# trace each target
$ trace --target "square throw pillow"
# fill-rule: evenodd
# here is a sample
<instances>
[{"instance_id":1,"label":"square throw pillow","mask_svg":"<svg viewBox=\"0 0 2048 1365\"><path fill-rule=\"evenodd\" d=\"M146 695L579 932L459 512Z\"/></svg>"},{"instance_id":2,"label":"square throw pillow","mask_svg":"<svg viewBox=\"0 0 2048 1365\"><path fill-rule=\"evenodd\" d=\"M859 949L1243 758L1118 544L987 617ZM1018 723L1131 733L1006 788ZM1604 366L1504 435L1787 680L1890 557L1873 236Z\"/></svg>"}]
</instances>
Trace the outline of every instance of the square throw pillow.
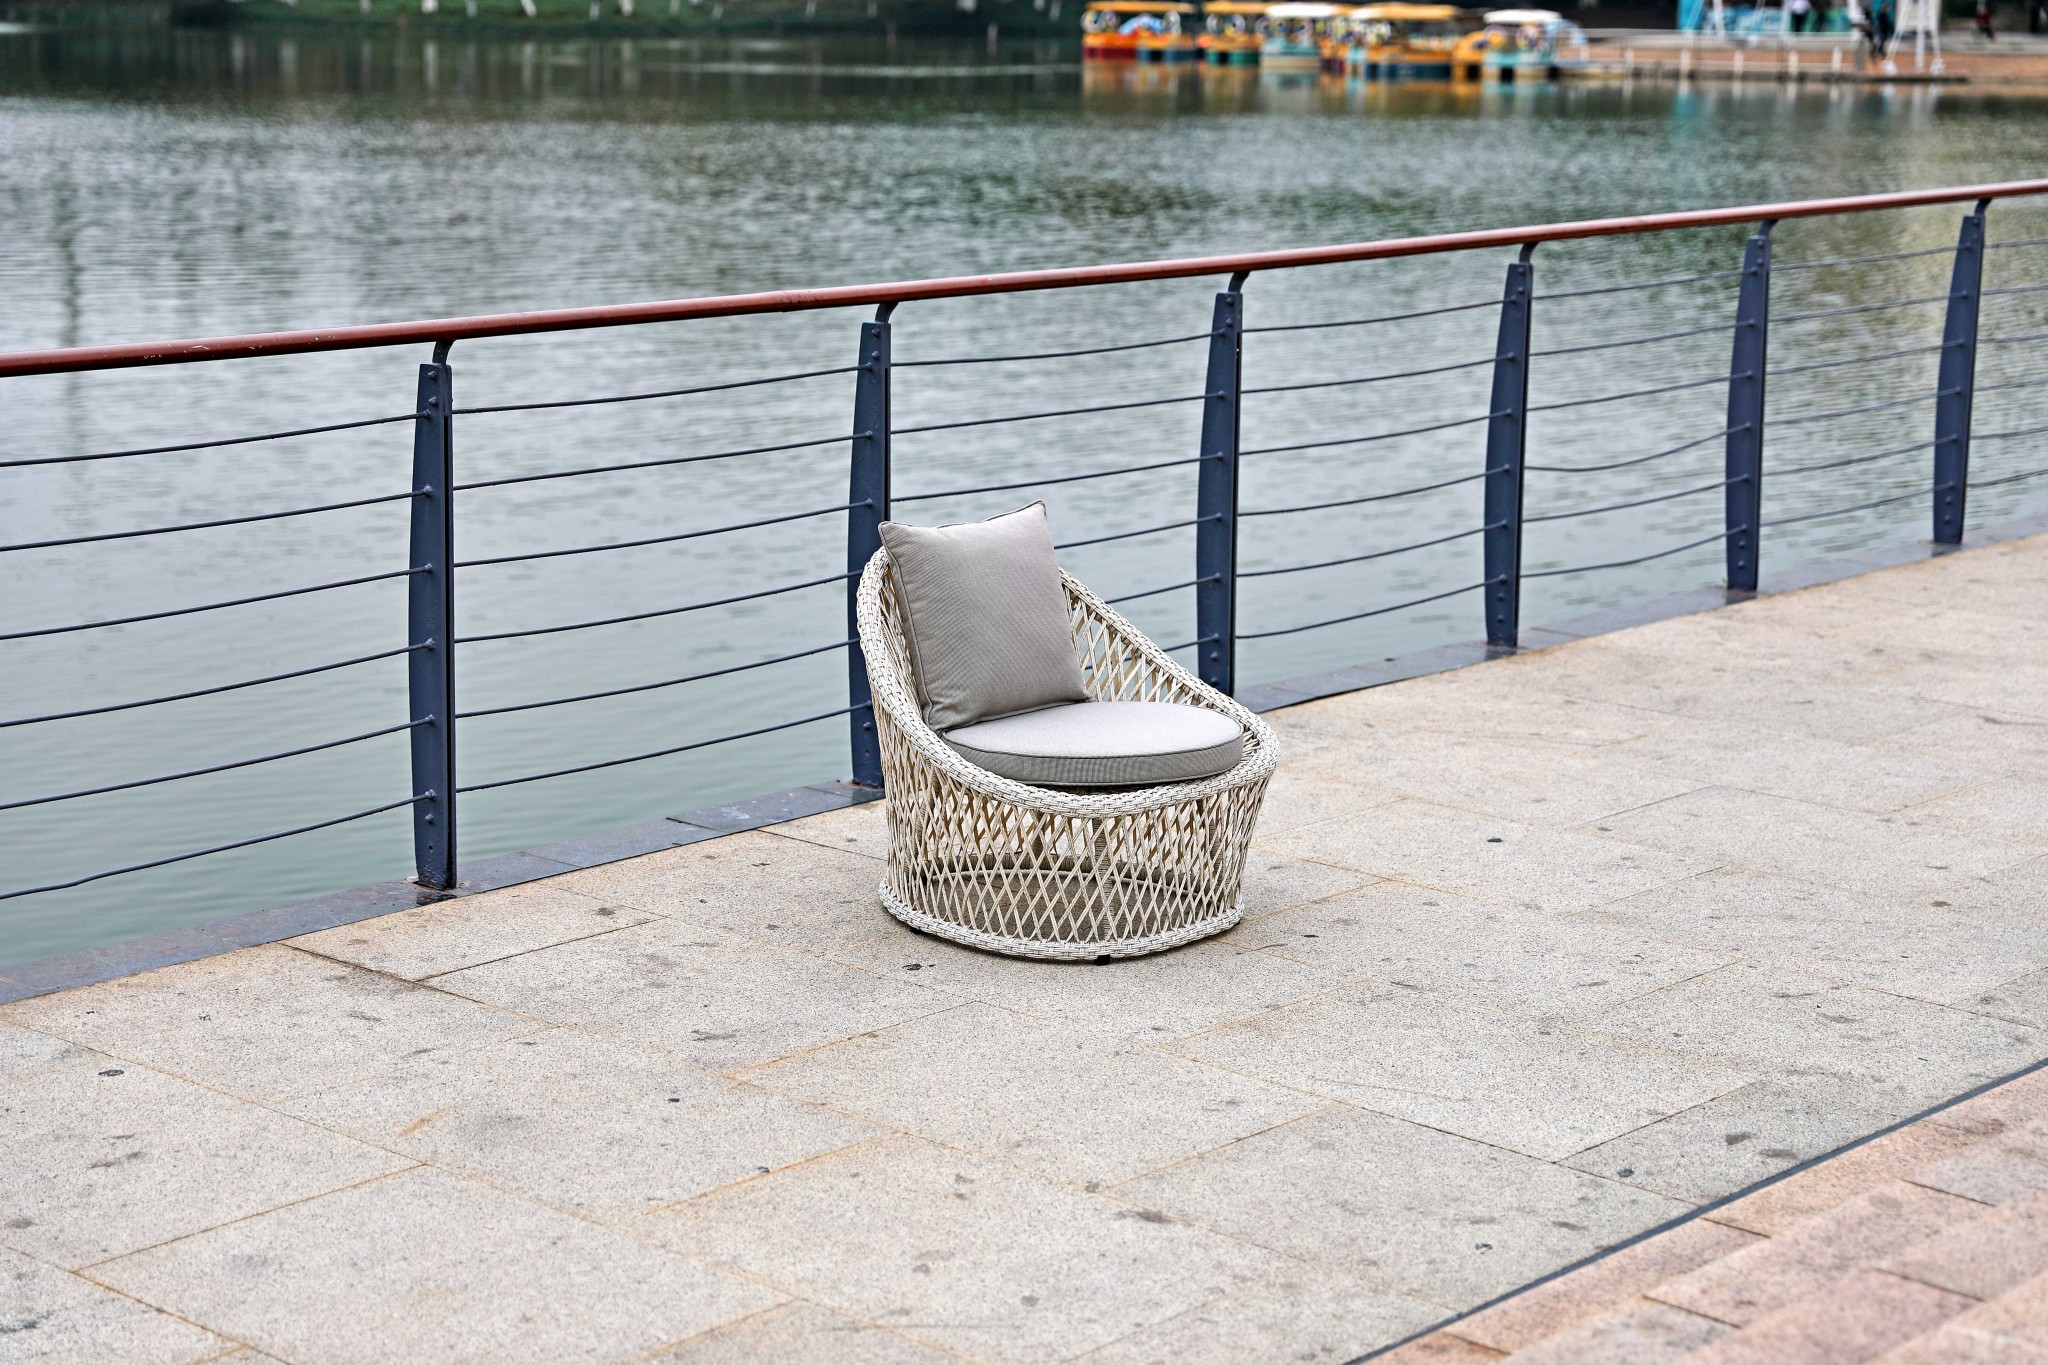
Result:
<instances>
[{"instance_id":1,"label":"square throw pillow","mask_svg":"<svg viewBox=\"0 0 2048 1365\"><path fill-rule=\"evenodd\" d=\"M1072 642L1066 601L1043 503L984 521L930 528L884 521L879 532L892 560L916 680L927 724L940 731L1057 704L1088 700L1080 662Z\"/></svg>"}]
</instances>

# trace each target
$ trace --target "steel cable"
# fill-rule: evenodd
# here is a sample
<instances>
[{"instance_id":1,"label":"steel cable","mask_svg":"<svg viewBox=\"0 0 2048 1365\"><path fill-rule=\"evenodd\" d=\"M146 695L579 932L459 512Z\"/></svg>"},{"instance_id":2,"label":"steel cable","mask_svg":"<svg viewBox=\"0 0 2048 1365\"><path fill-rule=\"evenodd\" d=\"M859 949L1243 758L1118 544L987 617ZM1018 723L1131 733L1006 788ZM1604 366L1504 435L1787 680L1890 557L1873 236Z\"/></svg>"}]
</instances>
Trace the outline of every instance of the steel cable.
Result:
<instances>
[{"instance_id":1,"label":"steel cable","mask_svg":"<svg viewBox=\"0 0 2048 1365\"><path fill-rule=\"evenodd\" d=\"M253 758L244 759L160 776L40 797L0 803L0 811L15 809L111 793L250 767L350 745L411 730L432 722L434 718L430 716L423 719L399 724L344 738Z\"/></svg>"},{"instance_id":2,"label":"steel cable","mask_svg":"<svg viewBox=\"0 0 2048 1365\"><path fill-rule=\"evenodd\" d=\"M470 636L458 636L454 642L460 645L566 632L662 617L775 596L828 584L841 583L858 575L847 572L732 596L673 607L594 620Z\"/></svg>"},{"instance_id":3,"label":"steel cable","mask_svg":"<svg viewBox=\"0 0 2048 1365\"><path fill-rule=\"evenodd\" d=\"M1633 566L1667 557L1726 539L1728 535L1746 532L1748 528L1742 527L1733 532L1724 531L1685 544L1632 559L1576 567L1525 572L1521 576L1525 579L1544 578Z\"/></svg>"},{"instance_id":4,"label":"steel cable","mask_svg":"<svg viewBox=\"0 0 2048 1365\"><path fill-rule=\"evenodd\" d=\"M1273 453L1283 453L1381 441L1463 427L1491 420L1495 417L1510 415L1506 413L1488 413L1431 425L1388 432L1373 433L1358 437L1316 441L1244 450L1240 451L1240 457Z\"/></svg>"},{"instance_id":5,"label":"steel cable","mask_svg":"<svg viewBox=\"0 0 2048 1365\"><path fill-rule=\"evenodd\" d=\"M195 851L103 871L65 881L0 893L0 900L73 888L110 877L148 870L213 854L234 850L331 827L409 806L435 795L429 792L399 801L319 822Z\"/></svg>"},{"instance_id":6,"label":"steel cable","mask_svg":"<svg viewBox=\"0 0 2048 1365\"><path fill-rule=\"evenodd\" d=\"M1711 491L1719 490L1749 480L1748 474L1668 493L1592 508L1523 517L1524 525L1597 515L1675 500Z\"/></svg>"},{"instance_id":7,"label":"steel cable","mask_svg":"<svg viewBox=\"0 0 2048 1365\"><path fill-rule=\"evenodd\" d=\"M549 707L661 689L748 671L846 648L858 641L848 639L776 657L655 682L631 685L590 693L455 713L462 720Z\"/></svg>"},{"instance_id":8,"label":"steel cable","mask_svg":"<svg viewBox=\"0 0 2048 1365\"><path fill-rule=\"evenodd\" d=\"M1538 300L1551 300L1597 296L1667 287L1713 279L1732 278L1743 272L1738 268L1635 283L1542 293L1533 296Z\"/></svg>"},{"instance_id":9,"label":"steel cable","mask_svg":"<svg viewBox=\"0 0 2048 1365\"><path fill-rule=\"evenodd\" d=\"M1726 334L1732 330L1732 323L1718 323L1712 325L1620 340L1571 346L1531 352L1531 358L1560 356L1657 343L1709 334Z\"/></svg>"},{"instance_id":10,"label":"steel cable","mask_svg":"<svg viewBox=\"0 0 2048 1365\"><path fill-rule=\"evenodd\" d=\"M175 702L289 680L381 660L404 656L433 646L428 642L264 677L142 700L37 716L0 721L1 728L71 719Z\"/></svg>"},{"instance_id":11,"label":"steel cable","mask_svg":"<svg viewBox=\"0 0 2048 1365\"><path fill-rule=\"evenodd\" d=\"M1646 455L1602 464L1579 466L1556 466L1525 463L1524 470L1532 472L1576 473L1598 472L1642 464L1676 455L1725 438L1738 432L1749 429L1750 423L1742 423L1682 444Z\"/></svg>"},{"instance_id":12,"label":"steel cable","mask_svg":"<svg viewBox=\"0 0 2048 1365\"><path fill-rule=\"evenodd\" d=\"M1498 529L1498 526L1477 527L1449 535L1385 550L1314 563L1264 570L1240 571L1239 579L1281 575L1313 570L1378 559L1444 544L1483 533L1487 530Z\"/></svg>"},{"instance_id":13,"label":"steel cable","mask_svg":"<svg viewBox=\"0 0 2048 1365\"><path fill-rule=\"evenodd\" d=\"M1717 375L1695 380L1590 398L1530 406L1526 411L1531 413L1587 406L1652 396L1729 382L1734 379L1753 377L1748 371L1732 375Z\"/></svg>"},{"instance_id":14,"label":"steel cable","mask_svg":"<svg viewBox=\"0 0 2048 1365\"><path fill-rule=\"evenodd\" d=\"M1930 256L1953 256L1954 247L1940 247L1857 257L1831 258L1812 261L1784 262L1772 262L1772 272L1784 272L1852 265L1879 263Z\"/></svg>"},{"instance_id":15,"label":"steel cable","mask_svg":"<svg viewBox=\"0 0 2048 1365\"><path fill-rule=\"evenodd\" d=\"M985 493L1064 484L1126 475L1200 463L1207 457L1197 456L1159 462L1151 464L1064 476L1026 480L1017 482L891 497L892 506L907 503L968 496Z\"/></svg>"},{"instance_id":16,"label":"steel cable","mask_svg":"<svg viewBox=\"0 0 2048 1365\"><path fill-rule=\"evenodd\" d=\"M1483 580L1478 583L1381 608L1297 626L1255 633L1239 633L1237 638L1241 641L1287 635L1386 614L1440 600L1485 587L1498 580Z\"/></svg>"},{"instance_id":17,"label":"steel cable","mask_svg":"<svg viewBox=\"0 0 2048 1365\"><path fill-rule=\"evenodd\" d=\"M423 490L270 513L257 514L197 523L96 534L45 541L0 545L0 553L61 547L263 522L400 501L409 501L423 495Z\"/></svg>"},{"instance_id":18,"label":"steel cable","mask_svg":"<svg viewBox=\"0 0 2048 1365\"><path fill-rule=\"evenodd\" d=\"M1970 483L1965 486L1972 490L1982 489L2027 480L2048 473L2048 466L2033 470L1984 481Z\"/></svg>"},{"instance_id":19,"label":"steel cable","mask_svg":"<svg viewBox=\"0 0 2048 1365\"><path fill-rule=\"evenodd\" d=\"M1220 515L1211 515L1144 529L1060 543L1054 547L1058 550L1071 549L1151 535L1173 530L1196 526L1208 521L1219 521L1223 519Z\"/></svg>"},{"instance_id":20,"label":"steel cable","mask_svg":"<svg viewBox=\"0 0 2048 1365\"><path fill-rule=\"evenodd\" d=\"M1778 315L1769 318L1772 326L1815 319L1856 314L1948 302L1949 295L1941 295L1816 310Z\"/></svg>"},{"instance_id":21,"label":"steel cable","mask_svg":"<svg viewBox=\"0 0 2048 1365\"><path fill-rule=\"evenodd\" d=\"M866 708L849 706L803 718L711 739L630 756L513 778L503 779L456 788L459 794L466 794L645 761L796 727L847 714Z\"/></svg>"},{"instance_id":22,"label":"steel cable","mask_svg":"<svg viewBox=\"0 0 2048 1365\"><path fill-rule=\"evenodd\" d=\"M891 368L909 368L998 363L1024 362L1075 357L1153 348L1211 339L1219 333L1213 331L1166 339L1108 346L1038 353L905 361L892 361Z\"/></svg>"},{"instance_id":23,"label":"steel cable","mask_svg":"<svg viewBox=\"0 0 2048 1365\"><path fill-rule=\"evenodd\" d=\"M747 388L857 372L860 366L844 366L827 369L670 390L592 398L458 408L452 410L453 415L476 415L588 406L641 401Z\"/></svg>"},{"instance_id":24,"label":"steel cable","mask_svg":"<svg viewBox=\"0 0 2048 1365\"><path fill-rule=\"evenodd\" d=\"M217 448L419 420L419 414L410 412L399 415L307 427L247 436L156 447L1 461L0 468L8 468L81 462Z\"/></svg>"},{"instance_id":25,"label":"steel cable","mask_svg":"<svg viewBox=\"0 0 2048 1365\"><path fill-rule=\"evenodd\" d=\"M1242 329L1246 334L1342 328L1416 319L1500 306L1498 298L1376 317L1325 322L1249 327Z\"/></svg>"},{"instance_id":26,"label":"steel cable","mask_svg":"<svg viewBox=\"0 0 2048 1365\"><path fill-rule=\"evenodd\" d=\"M1829 518L1928 496L1930 492L1938 493L1952 487L1948 484L1940 484L1929 490L1918 490L1908 493L1827 511L1774 519L1762 523L1765 528Z\"/></svg>"},{"instance_id":27,"label":"steel cable","mask_svg":"<svg viewBox=\"0 0 2048 1365\"><path fill-rule=\"evenodd\" d=\"M1934 445L1934 441L1923 441L1872 454L1801 466L1767 469L1763 471L1765 479L1804 474L1877 462L1926 449Z\"/></svg>"},{"instance_id":28,"label":"steel cable","mask_svg":"<svg viewBox=\"0 0 2048 1365\"><path fill-rule=\"evenodd\" d=\"M1985 441L2034 435L2048 432L2048 425L1979 433L1972 434L1972 441Z\"/></svg>"},{"instance_id":29,"label":"steel cable","mask_svg":"<svg viewBox=\"0 0 2048 1365\"><path fill-rule=\"evenodd\" d=\"M991 425L1145 408L1201 401L1226 396L1218 393L1203 393L1194 395L1119 403L1049 411L891 429L891 436L919 434Z\"/></svg>"},{"instance_id":30,"label":"steel cable","mask_svg":"<svg viewBox=\"0 0 2048 1365\"><path fill-rule=\"evenodd\" d=\"M1946 348L1941 344L1904 348L1892 351L1826 361L1787 366L1772 365L1769 370L1770 377L1775 378L1789 374L1810 372L1913 356L1937 353Z\"/></svg>"},{"instance_id":31,"label":"steel cable","mask_svg":"<svg viewBox=\"0 0 2048 1365\"><path fill-rule=\"evenodd\" d=\"M1392 492L1332 501L1278 508L1242 511L1238 514L1240 519L1264 516L1282 515L1344 507L1396 499L1475 481L1505 470L1485 470L1430 484L1412 487Z\"/></svg>"},{"instance_id":32,"label":"steel cable","mask_svg":"<svg viewBox=\"0 0 2048 1365\"><path fill-rule=\"evenodd\" d=\"M0 634L0 641L30 638L139 623L188 615L383 581L407 578L428 570L422 569L406 569L194 606L178 608L126 617Z\"/></svg>"},{"instance_id":33,"label":"steel cable","mask_svg":"<svg viewBox=\"0 0 2048 1365\"><path fill-rule=\"evenodd\" d=\"M1771 418L1768 424L1773 427L1792 426L1894 409L1937 400L1957 391L1945 390L1932 393L1833 411L1799 414L1791 417Z\"/></svg>"},{"instance_id":34,"label":"steel cable","mask_svg":"<svg viewBox=\"0 0 2048 1365\"><path fill-rule=\"evenodd\" d=\"M1414 370L1335 380L1317 381L1295 384L1242 388L1242 395L1291 392L1368 384L1448 373L1494 364L1497 358L1492 355L1478 359Z\"/></svg>"},{"instance_id":35,"label":"steel cable","mask_svg":"<svg viewBox=\"0 0 2048 1365\"><path fill-rule=\"evenodd\" d=\"M1205 583L1222 581L1220 576L1211 575L1147 590L1126 594L1117 597L1105 599L1108 605L1116 605L1201 585Z\"/></svg>"},{"instance_id":36,"label":"steel cable","mask_svg":"<svg viewBox=\"0 0 2048 1365\"><path fill-rule=\"evenodd\" d=\"M454 567L458 569L512 563L671 543L843 512L871 504L865 501L839 505L708 529L637 540L456 562Z\"/></svg>"},{"instance_id":37,"label":"steel cable","mask_svg":"<svg viewBox=\"0 0 2048 1365\"><path fill-rule=\"evenodd\" d=\"M538 474L513 476L453 485L456 492L591 475L695 463L844 443L872 435L868 431L816 439L687 456L675 457L577 469L552 471Z\"/></svg>"}]
</instances>

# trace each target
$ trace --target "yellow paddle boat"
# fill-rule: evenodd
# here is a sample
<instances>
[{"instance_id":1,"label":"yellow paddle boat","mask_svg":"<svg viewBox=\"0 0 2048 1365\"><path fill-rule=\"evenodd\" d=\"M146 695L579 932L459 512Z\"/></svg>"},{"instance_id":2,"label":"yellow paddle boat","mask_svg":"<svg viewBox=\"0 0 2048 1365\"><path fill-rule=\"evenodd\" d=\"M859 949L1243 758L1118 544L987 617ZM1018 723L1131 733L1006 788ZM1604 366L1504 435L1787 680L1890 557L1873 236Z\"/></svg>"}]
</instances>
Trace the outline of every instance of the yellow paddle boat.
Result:
<instances>
[{"instance_id":1,"label":"yellow paddle boat","mask_svg":"<svg viewBox=\"0 0 2048 1365\"><path fill-rule=\"evenodd\" d=\"M1196 6L1186 0L1089 0L1082 13L1083 55L1085 61L1172 61L1193 59L1197 51L1193 35L1183 32L1184 20L1196 14Z\"/></svg>"},{"instance_id":2,"label":"yellow paddle boat","mask_svg":"<svg viewBox=\"0 0 2048 1365\"><path fill-rule=\"evenodd\" d=\"M1478 36L1463 9L1447 4L1379 3L1350 10L1347 27L1351 35L1345 54L1346 72L1376 79L1449 80L1463 67L1478 68Z\"/></svg>"},{"instance_id":3,"label":"yellow paddle boat","mask_svg":"<svg viewBox=\"0 0 2048 1365\"><path fill-rule=\"evenodd\" d=\"M1204 31L1197 39L1208 63L1218 65L1245 65L1258 63L1267 29L1266 14L1272 7L1272 0L1212 0L1204 6Z\"/></svg>"}]
</instances>

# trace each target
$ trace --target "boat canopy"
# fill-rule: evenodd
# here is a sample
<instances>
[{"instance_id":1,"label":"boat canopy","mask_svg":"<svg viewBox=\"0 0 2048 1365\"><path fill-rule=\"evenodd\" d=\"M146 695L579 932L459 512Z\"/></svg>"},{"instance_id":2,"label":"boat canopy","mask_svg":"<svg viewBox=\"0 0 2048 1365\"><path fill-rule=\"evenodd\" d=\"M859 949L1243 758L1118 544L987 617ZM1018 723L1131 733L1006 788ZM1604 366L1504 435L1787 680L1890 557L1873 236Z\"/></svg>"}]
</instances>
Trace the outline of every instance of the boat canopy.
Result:
<instances>
[{"instance_id":1,"label":"boat canopy","mask_svg":"<svg viewBox=\"0 0 2048 1365\"><path fill-rule=\"evenodd\" d=\"M1334 18L1343 12L1338 5L1326 3L1306 3L1299 0L1286 0L1286 2L1272 5L1265 10L1267 17L1282 20L1294 19L1315 20Z\"/></svg>"},{"instance_id":2,"label":"boat canopy","mask_svg":"<svg viewBox=\"0 0 2048 1365\"><path fill-rule=\"evenodd\" d=\"M1089 0L1085 7L1086 11L1136 14L1156 13L1194 14L1197 9L1196 5L1185 0Z\"/></svg>"},{"instance_id":3,"label":"boat canopy","mask_svg":"<svg viewBox=\"0 0 2048 1365\"><path fill-rule=\"evenodd\" d=\"M1367 21L1408 22L1443 22L1458 19L1462 12L1457 6L1445 4L1401 3L1381 3L1367 5L1350 11L1351 17Z\"/></svg>"},{"instance_id":4,"label":"boat canopy","mask_svg":"<svg viewBox=\"0 0 2048 1365\"><path fill-rule=\"evenodd\" d=\"M1509 26L1547 26L1563 22L1563 16L1558 12L1540 9L1508 9L1488 12L1483 17L1485 23Z\"/></svg>"}]
</instances>

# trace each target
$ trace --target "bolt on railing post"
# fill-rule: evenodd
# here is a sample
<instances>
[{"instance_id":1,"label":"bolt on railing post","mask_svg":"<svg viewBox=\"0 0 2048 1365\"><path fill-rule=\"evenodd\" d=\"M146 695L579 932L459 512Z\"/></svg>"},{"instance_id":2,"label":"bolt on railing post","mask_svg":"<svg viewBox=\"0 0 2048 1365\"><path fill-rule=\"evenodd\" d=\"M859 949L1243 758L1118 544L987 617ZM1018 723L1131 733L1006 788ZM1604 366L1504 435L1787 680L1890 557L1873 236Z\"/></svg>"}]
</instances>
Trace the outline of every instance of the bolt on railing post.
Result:
<instances>
[{"instance_id":1,"label":"bolt on railing post","mask_svg":"<svg viewBox=\"0 0 2048 1365\"><path fill-rule=\"evenodd\" d=\"M1753 593L1757 589L1760 557L1761 487L1765 405L1772 221L1765 221L1746 242L1731 355L1725 444L1725 566L1728 589Z\"/></svg>"},{"instance_id":2,"label":"bolt on railing post","mask_svg":"<svg viewBox=\"0 0 2048 1365\"><path fill-rule=\"evenodd\" d=\"M850 462L846 597L848 639L848 673L851 773L854 783L879 789L883 784L879 743L865 658L858 640L857 599L859 574L881 545L879 526L890 514L890 379L891 365L890 316L895 304L879 306L875 319L862 325L858 358Z\"/></svg>"},{"instance_id":3,"label":"bolt on railing post","mask_svg":"<svg viewBox=\"0 0 2048 1365\"><path fill-rule=\"evenodd\" d=\"M1973 212L1963 217L1954 259L1939 368L1933 462L1933 541L1954 546L1963 543L1982 269L1985 248L1987 200L1979 200Z\"/></svg>"},{"instance_id":4,"label":"bolt on railing post","mask_svg":"<svg viewBox=\"0 0 2048 1365\"><path fill-rule=\"evenodd\" d=\"M1518 638L1524 472L1532 316L1534 243L1524 245L1517 260L1508 266L1500 314L1486 439L1483 505L1484 610L1488 645L1515 648Z\"/></svg>"},{"instance_id":5,"label":"bolt on railing post","mask_svg":"<svg viewBox=\"0 0 2048 1365\"><path fill-rule=\"evenodd\" d=\"M454 625L452 464L452 368L447 362L448 342L435 346L433 361L420 367L415 428L410 536L408 619L408 693L413 791L419 798L413 807L416 876L420 885L441 891L455 886L457 849L453 631Z\"/></svg>"},{"instance_id":6,"label":"bolt on railing post","mask_svg":"<svg viewBox=\"0 0 2048 1365\"><path fill-rule=\"evenodd\" d=\"M1235 690L1238 483L1244 272L1231 276L1225 291L1216 296L1212 322L1201 435L1196 538L1196 601L1197 673L1203 682L1230 696Z\"/></svg>"}]
</instances>

